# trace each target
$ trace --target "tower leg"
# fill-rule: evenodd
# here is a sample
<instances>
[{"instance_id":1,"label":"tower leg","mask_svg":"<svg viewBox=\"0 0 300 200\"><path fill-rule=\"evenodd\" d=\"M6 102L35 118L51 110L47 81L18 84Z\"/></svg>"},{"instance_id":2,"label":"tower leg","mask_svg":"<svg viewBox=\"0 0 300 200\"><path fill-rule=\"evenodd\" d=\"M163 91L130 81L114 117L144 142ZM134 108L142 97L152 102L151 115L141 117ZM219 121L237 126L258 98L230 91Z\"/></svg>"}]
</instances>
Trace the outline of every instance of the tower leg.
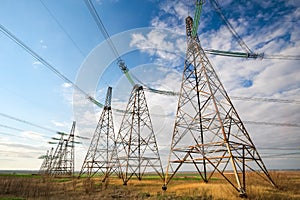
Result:
<instances>
[{"instance_id":1,"label":"tower leg","mask_svg":"<svg viewBox=\"0 0 300 200\"><path fill-rule=\"evenodd\" d=\"M239 191L239 197L243 198L247 198L247 196L246 192L244 188L240 188Z\"/></svg>"}]
</instances>

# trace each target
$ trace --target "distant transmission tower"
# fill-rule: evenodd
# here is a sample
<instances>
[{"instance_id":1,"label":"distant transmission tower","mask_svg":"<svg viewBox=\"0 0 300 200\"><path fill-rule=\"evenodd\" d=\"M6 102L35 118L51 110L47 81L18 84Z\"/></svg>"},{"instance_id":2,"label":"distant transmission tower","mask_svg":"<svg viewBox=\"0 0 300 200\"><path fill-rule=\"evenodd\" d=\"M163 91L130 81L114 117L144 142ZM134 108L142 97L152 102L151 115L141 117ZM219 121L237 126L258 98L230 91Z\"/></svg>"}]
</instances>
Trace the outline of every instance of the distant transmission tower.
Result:
<instances>
[{"instance_id":1,"label":"distant transmission tower","mask_svg":"<svg viewBox=\"0 0 300 200\"><path fill-rule=\"evenodd\" d=\"M92 139L87 153L80 172L79 177L84 174L86 174L91 177L98 173L100 175L104 175L104 179L108 177L111 173L115 171L112 167L116 166L112 161L111 157L115 146L115 139L113 121L111 104L112 92L112 88L108 86L105 103L104 107L97 126Z\"/></svg>"},{"instance_id":2,"label":"distant transmission tower","mask_svg":"<svg viewBox=\"0 0 300 200\"><path fill-rule=\"evenodd\" d=\"M56 149L52 157L52 161L50 165L50 167L49 174L54 176L61 175L73 176L74 174L74 143L75 143L74 139L75 125L75 120L72 125L72 126L68 139L64 139L64 137L65 133L60 133L61 137L58 144Z\"/></svg>"},{"instance_id":3,"label":"distant transmission tower","mask_svg":"<svg viewBox=\"0 0 300 200\"><path fill-rule=\"evenodd\" d=\"M38 174L43 175L48 174L48 170L49 171L52 159L53 148L52 146L50 153L48 149L46 154L47 155L45 155L41 166L39 170Z\"/></svg>"},{"instance_id":4,"label":"distant transmission tower","mask_svg":"<svg viewBox=\"0 0 300 200\"><path fill-rule=\"evenodd\" d=\"M182 166L184 164L189 164L195 167L200 176L207 183L215 172L219 172L242 196L246 195L246 190L245 173L247 169L255 172L275 186L256 148L253 143L229 97L201 46L197 34L192 35L193 18L187 16L186 21L187 49L186 56L179 99L169 158L163 188L166 191L167 185ZM208 174L208 167L213 170Z\"/></svg>"},{"instance_id":5,"label":"distant transmission tower","mask_svg":"<svg viewBox=\"0 0 300 200\"><path fill-rule=\"evenodd\" d=\"M47 155L45 155L41 166L39 170L38 174L45 174L46 171L48 167L49 157L49 151L48 149L46 154Z\"/></svg>"},{"instance_id":6,"label":"distant transmission tower","mask_svg":"<svg viewBox=\"0 0 300 200\"><path fill-rule=\"evenodd\" d=\"M117 156L114 156L113 159L118 159L120 176L123 180L123 184L126 185L129 180L135 175L140 181L145 173L146 172L156 172L163 180L164 176L162 166L156 141L148 109L144 92L143 87L139 85L135 85L132 91L127 105L116 141L116 149Z\"/></svg>"}]
</instances>

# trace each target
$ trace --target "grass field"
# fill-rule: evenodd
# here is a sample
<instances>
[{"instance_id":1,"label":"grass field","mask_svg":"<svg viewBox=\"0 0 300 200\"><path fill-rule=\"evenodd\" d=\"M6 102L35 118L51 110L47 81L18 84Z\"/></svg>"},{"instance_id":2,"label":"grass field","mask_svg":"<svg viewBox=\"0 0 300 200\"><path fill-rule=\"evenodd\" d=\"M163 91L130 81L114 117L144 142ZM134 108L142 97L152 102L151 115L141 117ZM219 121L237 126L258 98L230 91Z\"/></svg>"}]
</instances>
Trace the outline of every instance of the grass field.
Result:
<instances>
[{"instance_id":1,"label":"grass field","mask_svg":"<svg viewBox=\"0 0 300 200\"><path fill-rule=\"evenodd\" d=\"M43 177L35 175L21 174L4 174L0 175L0 200L25 199L99 199L103 200L118 199L130 199L169 200L173 199L182 200L188 200L199 199L203 200L210 199L240 199L236 190L223 179L216 174L209 183L202 182L201 179L194 174L187 174L181 173L169 183L167 191L163 192L161 188L163 181L154 175L146 175L143 180L130 179L127 186L123 186L120 179L113 177L103 183L99 177L91 178L55 178ZM300 171L278 171L270 173L279 188L275 189L268 183L263 180L256 177L251 174L247 174L247 199L262 199L266 200L270 199L300 199Z\"/></svg>"}]
</instances>

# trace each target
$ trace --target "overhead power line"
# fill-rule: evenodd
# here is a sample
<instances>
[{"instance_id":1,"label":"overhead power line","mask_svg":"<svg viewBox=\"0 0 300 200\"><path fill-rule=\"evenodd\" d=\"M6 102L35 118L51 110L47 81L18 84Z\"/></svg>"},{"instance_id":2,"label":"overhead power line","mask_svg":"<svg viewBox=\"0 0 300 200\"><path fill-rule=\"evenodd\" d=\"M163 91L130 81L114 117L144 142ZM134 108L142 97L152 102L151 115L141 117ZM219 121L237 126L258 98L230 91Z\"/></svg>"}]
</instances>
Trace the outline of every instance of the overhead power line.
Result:
<instances>
[{"instance_id":1,"label":"overhead power line","mask_svg":"<svg viewBox=\"0 0 300 200\"><path fill-rule=\"evenodd\" d=\"M249 101L253 101L270 102L283 103L300 104L300 100L283 99L268 98L256 97L248 97L234 96L230 96L231 99L238 100Z\"/></svg>"},{"instance_id":2,"label":"overhead power line","mask_svg":"<svg viewBox=\"0 0 300 200\"><path fill-rule=\"evenodd\" d=\"M22 135L12 134L13 133L0 132L0 135L9 136L15 137L18 138L28 139L29 138Z\"/></svg>"},{"instance_id":3,"label":"overhead power line","mask_svg":"<svg viewBox=\"0 0 300 200\"><path fill-rule=\"evenodd\" d=\"M42 4L49 14L54 20L66 35L77 49L81 54L84 57L85 56L83 52L72 38L68 32L66 30L55 16L43 1L44 0L40 0L41 4Z\"/></svg>"},{"instance_id":4,"label":"overhead power line","mask_svg":"<svg viewBox=\"0 0 300 200\"><path fill-rule=\"evenodd\" d=\"M26 130L24 130L13 127L2 124L0 124L0 127L2 127L13 130L23 132Z\"/></svg>"},{"instance_id":5,"label":"overhead power line","mask_svg":"<svg viewBox=\"0 0 300 200\"><path fill-rule=\"evenodd\" d=\"M15 117L5 114L0 112L0 116L5 117L9 119L10 119L35 127L51 132L62 135L60 134L68 135L68 134L63 132L54 130L49 128L44 127L28 121ZM0 126L6 128L7 128L18 131L25 132L25 130L20 129L5 125L1 124ZM77 135L75 137L86 140L86 139L90 139L87 137L85 137ZM35 134L40 136L42 137L49 138L51 138L50 137L38 134ZM31 133L34 134L36 133ZM11 135L13 134L8 134Z\"/></svg>"},{"instance_id":6,"label":"overhead power line","mask_svg":"<svg viewBox=\"0 0 300 200\"><path fill-rule=\"evenodd\" d=\"M95 98L91 96L83 90L77 85L64 75L48 62L45 60L24 43L8 30L2 25L0 23L0 31L2 32L9 38L17 44L27 52L39 61L46 67L60 78L71 85L71 86L82 94L92 103L101 108L103 107L103 104L102 104L95 99ZM124 112L126 112L124 110L114 109L115 111L123 113Z\"/></svg>"},{"instance_id":7,"label":"overhead power line","mask_svg":"<svg viewBox=\"0 0 300 200\"><path fill-rule=\"evenodd\" d=\"M24 43L20 40L3 26L4 25L0 25L0 28L3 33L16 43L26 51L39 61L46 67L54 73L59 77L65 81L69 83L76 89L84 94L88 97L89 97L89 95L85 93L85 92L69 79L65 76L49 63L36 53Z\"/></svg>"},{"instance_id":8,"label":"overhead power line","mask_svg":"<svg viewBox=\"0 0 300 200\"><path fill-rule=\"evenodd\" d=\"M0 124L0 127L2 127L13 130L21 132L26 132L26 130L21 129L10 126L4 124ZM30 132L30 134L45 138L48 138L49 140L50 137L40 134L32 132ZM8 135L15 136L19 137L21 135L13 134L9 134L1 133L1 134L5 135L3 134Z\"/></svg>"},{"instance_id":9,"label":"overhead power line","mask_svg":"<svg viewBox=\"0 0 300 200\"><path fill-rule=\"evenodd\" d=\"M246 120L242 122L249 124L262 125L279 126L294 127L300 127L300 124L287 123L283 123L267 122L252 121L248 121Z\"/></svg>"},{"instance_id":10,"label":"overhead power line","mask_svg":"<svg viewBox=\"0 0 300 200\"><path fill-rule=\"evenodd\" d=\"M95 8L93 4L90 0L85 0L85 3L93 17L98 27L102 34L109 44L110 47L118 61L122 60L117 50L108 33L102 21Z\"/></svg>"},{"instance_id":11,"label":"overhead power line","mask_svg":"<svg viewBox=\"0 0 300 200\"><path fill-rule=\"evenodd\" d=\"M109 35L108 32L105 27L92 2L90 1L92 0L85 0L86 6L87 6L89 11L93 17L93 18L102 34L108 43L115 57L116 57L117 63L124 74L128 80L132 85L135 85L135 82L132 77L133 77L130 73L129 75L129 70L125 63L122 59ZM136 78L135 78L140 84L144 86L146 90L151 91L149 92L165 95L176 95L176 93L172 91L164 91L155 89L148 86Z\"/></svg>"},{"instance_id":12,"label":"overhead power line","mask_svg":"<svg viewBox=\"0 0 300 200\"><path fill-rule=\"evenodd\" d=\"M103 107L103 104L102 104L95 99L84 91L74 83L55 68L49 63L31 49L15 36L10 32L2 25L0 25L0 30L8 37L16 43L39 61L46 67L53 72L59 77L63 80L69 83L77 90L86 96L87 99L99 107ZM146 90L157 93L161 94L174 95L179 95L175 92L171 91L162 91L154 89L147 87ZM263 101L270 101L285 103L299 103L299 101L293 100L286 100L264 99ZM256 100L261 101L263 99L244 97L236 97L236 99L249 100ZM118 112L124 112L123 110L115 109ZM107 32L103 33L109 36ZM85 0L89 3L91 1ZM266 123L263 124L266 125ZM286 123L285 126L287 125Z\"/></svg>"},{"instance_id":13,"label":"overhead power line","mask_svg":"<svg viewBox=\"0 0 300 200\"><path fill-rule=\"evenodd\" d=\"M300 60L300 55L273 55L261 53L247 53L241 52L229 51L210 49L204 49L204 51L208 54L216 55L220 56L233 57L240 58L244 58L249 59L247 58L259 59L263 60L261 59L286 60Z\"/></svg>"},{"instance_id":14,"label":"overhead power line","mask_svg":"<svg viewBox=\"0 0 300 200\"><path fill-rule=\"evenodd\" d=\"M291 158L289 156L299 155L300 157L300 152L294 152L292 153L287 153L277 154L273 154L269 155L271 154L263 155L262 156L262 157L271 158ZM280 157L280 156L284 156L285 157Z\"/></svg>"},{"instance_id":15,"label":"overhead power line","mask_svg":"<svg viewBox=\"0 0 300 200\"><path fill-rule=\"evenodd\" d=\"M104 106L94 98L88 94L84 91L78 86L64 75L60 72L53 66L36 53L24 43L14 35L2 25L0 25L0 31L2 32L9 38L17 44L27 52L39 61L46 67L60 78L66 82L72 85L72 87L84 95L86 98L97 106L102 108Z\"/></svg>"},{"instance_id":16,"label":"overhead power line","mask_svg":"<svg viewBox=\"0 0 300 200\"><path fill-rule=\"evenodd\" d=\"M98 27L104 37L107 41L111 49L115 56L118 61L119 67L126 76L126 77L131 84L135 84L131 77L134 77L141 85L145 86L145 90L154 93L165 95L169 95L174 96L179 95L179 93L172 91L168 91L158 90L150 87L145 84L134 76L129 74L129 70L124 62L121 58L119 53L109 35L106 29L91 0L85 0L86 5ZM221 11L218 2L211 0L215 8L221 17L224 21L230 31L235 37L241 46L248 53L239 52L235 52L215 50L204 50L208 53L216 55L229 56L247 58L262 58L266 57L268 59L275 59L277 58L271 55L257 54L253 53L251 50L237 33ZM289 56L281 56L282 59L285 58L293 59L297 57ZM237 97L237 99L243 99L238 97ZM281 103L285 103L282 100Z\"/></svg>"},{"instance_id":17,"label":"overhead power line","mask_svg":"<svg viewBox=\"0 0 300 200\"><path fill-rule=\"evenodd\" d=\"M265 150L276 150L285 151L298 150L299 152L300 148L300 147L296 148L286 147L258 147L258 149Z\"/></svg>"},{"instance_id":18,"label":"overhead power line","mask_svg":"<svg viewBox=\"0 0 300 200\"><path fill-rule=\"evenodd\" d=\"M23 135L10 133L0 132L1 135L10 136L18 138L30 139L30 138ZM16 130L21 132L25 132L25 130L22 130L17 128L11 127L4 125L0 124L1 127L10 128L8 129ZM32 132L29 133L32 135L36 135L36 136L48 139L51 137L47 137L47 136ZM42 141L44 140L37 139L35 140Z\"/></svg>"},{"instance_id":19,"label":"overhead power line","mask_svg":"<svg viewBox=\"0 0 300 200\"><path fill-rule=\"evenodd\" d=\"M118 52L105 27L93 4L90 0L85 0L85 3L88 8L88 9L97 25L97 26L101 32L105 39L108 43L110 48L112 51L114 55L117 60L117 63L122 72L124 73L129 82L133 85L135 85L135 83L130 74L129 75L129 70L125 63L121 58L119 53Z\"/></svg>"},{"instance_id":20,"label":"overhead power line","mask_svg":"<svg viewBox=\"0 0 300 200\"><path fill-rule=\"evenodd\" d=\"M300 55L271 55L265 54L263 57L263 59L269 59L284 60L300 60Z\"/></svg>"},{"instance_id":21,"label":"overhead power line","mask_svg":"<svg viewBox=\"0 0 300 200\"><path fill-rule=\"evenodd\" d=\"M237 33L233 26L225 16L222 10L220 5L217 0L210 0L211 3L213 7L224 23L226 27L241 47L246 53L242 52L221 51L220 50L206 49L205 52L209 54L217 55L222 56L236 57L243 58L252 58L257 59L255 58L266 59L289 60L300 60L300 55L270 55L262 53L258 54L253 52L247 45L243 40L241 36Z\"/></svg>"},{"instance_id":22,"label":"overhead power line","mask_svg":"<svg viewBox=\"0 0 300 200\"><path fill-rule=\"evenodd\" d=\"M52 129L41 126L25 120L18 118L2 113L0 113L0 116L8 118L19 122L33 126L47 131L52 132L58 132Z\"/></svg>"},{"instance_id":23,"label":"overhead power line","mask_svg":"<svg viewBox=\"0 0 300 200\"><path fill-rule=\"evenodd\" d=\"M74 83L49 63L36 53L20 40L10 32L2 25L0 25L0 30L9 38L16 43L31 55L39 61L46 67L54 73L63 80L71 84L73 87L75 89L82 93L89 101L93 103L97 106L101 108L104 106L94 98L81 89L81 88ZM267 122L252 122L252 124L270 125L281 126L288 126L299 127L298 125L288 124L269 123ZM115 111L124 113L124 110L118 109L114 109ZM168 96L169 95L171 94L167 91L159 91L162 92L168 92ZM150 91L155 89L147 88ZM174 92L174 96L178 94Z\"/></svg>"},{"instance_id":24,"label":"overhead power line","mask_svg":"<svg viewBox=\"0 0 300 200\"><path fill-rule=\"evenodd\" d=\"M252 51L246 44L241 37L235 30L231 24L227 19L223 13L219 4L217 1L218 0L210 0L210 1L214 8L221 18L225 24L227 28L231 33L239 44L244 51L248 53L253 53Z\"/></svg>"}]
</instances>

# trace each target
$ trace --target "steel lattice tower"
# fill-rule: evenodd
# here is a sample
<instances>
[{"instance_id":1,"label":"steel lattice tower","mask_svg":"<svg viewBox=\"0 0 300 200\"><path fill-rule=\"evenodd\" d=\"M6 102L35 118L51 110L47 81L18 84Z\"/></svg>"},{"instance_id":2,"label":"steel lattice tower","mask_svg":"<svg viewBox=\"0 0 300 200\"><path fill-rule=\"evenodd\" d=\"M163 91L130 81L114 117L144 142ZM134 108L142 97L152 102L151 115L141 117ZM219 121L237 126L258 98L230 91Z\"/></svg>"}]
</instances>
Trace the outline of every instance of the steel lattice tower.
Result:
<instances>
[{"instance_id":1,"label":"steel lattice tower","mask_svg":"<svg viewBox=\"0 0 300 200\"><path fill-rule=\"evenodd\" d=\"M39 170L38 174L45 174L46 170L47 171L49 163L49 150L47 150L47 152L45 156L44 157L43 161Z\"/></svg>"},{"instance_id":2,"label":"steel lattice tower","mask_svg":"<svg viewBox=\"0 0 300 200\"><path fill-rule=\"evenodd\" d=\"M53 148L52 146L50 153L48 149L47 152L45 156L44 157L43 161L39 170L38 174L45 175L43 174L48 174L48 172L50 168L52 159Z\"/></svg>"},{"instance_id":3,"label":"steel lattice tower","mask_svg":"<svg viewBox=\"0 0 300 200\"><path fill-rule=\"evenodd\" d=\"M111 156L115 146L115 139L113 121L111 104L112 92L112 88L108 86L105 103L104 107L97 126L92 139L87 153L80 172L79 176L86 174L91 177L98 173L101 175L104 175L104 179L108 177L111 173L115 171Z\"/></svg>"},{"instance_id":4,"label":"steel lattice tower","mask_svg":"<svg viewBox=\"0 0 300 200\"><path fill-rule=\"evenodd\" d=\"M245 174L246 170L254 171L275 186L263 162L246 129L216 73L201 46L197 33L194 38L191 33L193 24L193 19L187 16L186 21L187 49L180 93L170 152L163 189L167 190L167 185L182 166L184 164L190 164L195 167L200 176L204 182L208 182L214 173L218 172L242 195L246 195ZM228 174L227 171L233 171L234 176ZM213 170L208 174L208 166ZM261 169L262 173L257 172Z\"/></svg>"},{"instance_id":5,"label":"steel lattice tower","mask_svg":"<svg viewBox=\"0 0 300 200\"><path fill-rule=\"evenodd\" d=\"M76 125L75 120L72 125L72 126L68 139L64 139L64 133L60 133L61 135L61 139L60 139L57 147L52 157L52 163L51 161L50 167L49 174L54 176L59 175L64 175L73 176L74 172L74 141L75 123Z\"/></svg>"},{"instance_id":6,"label":"steel lattice tower","mask_svg":"<svg viewBox=\"0 0 300 200\"><path fill-rule=\"evenodd\" d=\"M64 139L63 134L62 134L57 146L53 154L50 165L49 166L48 174L51 175L57 174L60 171L62 171L62 166L63 152Z\"/></svg>"},{"instance_id":7,"label":"steel lattice tower","mask_svg":"<svg viewBox=\"0 0 300 200\"><path fill-rule=\"evenodd\" d=\"M129 180L134 176L141 180L145 172L149 172L149 168L155 171L163 180L164 175L160 158L159 152L150 117L144 92L143 87L137 84L133 88L127 105L116 141L116 150L117 156L114 156L114 159L118 159L119 167L119 172L120 176L123 180L123 184L126 185Z\"/></svg>"}]
</instances>

